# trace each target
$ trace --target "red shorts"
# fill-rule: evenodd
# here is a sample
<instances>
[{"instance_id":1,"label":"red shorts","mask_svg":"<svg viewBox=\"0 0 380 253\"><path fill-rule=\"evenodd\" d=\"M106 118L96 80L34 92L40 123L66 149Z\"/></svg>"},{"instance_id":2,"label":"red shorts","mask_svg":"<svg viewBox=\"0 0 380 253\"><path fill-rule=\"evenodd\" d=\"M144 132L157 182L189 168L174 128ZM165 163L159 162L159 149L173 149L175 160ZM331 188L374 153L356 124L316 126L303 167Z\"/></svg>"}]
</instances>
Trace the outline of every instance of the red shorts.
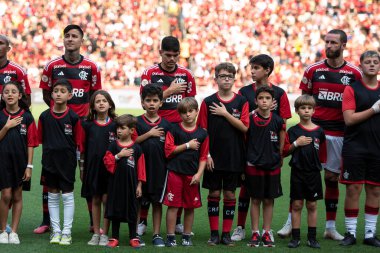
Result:
<instances>
[{"instance_id":1,"label":"red shorts","mask_svg":"<svg viewBox=\"0 0 380 253\"><path fill-rule=\"evenodd\" d=\"M199 184L190 185L193 175L187 175L179 174L173 171L169 171L167 177L166 189L163 204L167 206L173 207L194 208L198 208L202 206L201 199L200 188Z\"/></svg>"}]
</instances>

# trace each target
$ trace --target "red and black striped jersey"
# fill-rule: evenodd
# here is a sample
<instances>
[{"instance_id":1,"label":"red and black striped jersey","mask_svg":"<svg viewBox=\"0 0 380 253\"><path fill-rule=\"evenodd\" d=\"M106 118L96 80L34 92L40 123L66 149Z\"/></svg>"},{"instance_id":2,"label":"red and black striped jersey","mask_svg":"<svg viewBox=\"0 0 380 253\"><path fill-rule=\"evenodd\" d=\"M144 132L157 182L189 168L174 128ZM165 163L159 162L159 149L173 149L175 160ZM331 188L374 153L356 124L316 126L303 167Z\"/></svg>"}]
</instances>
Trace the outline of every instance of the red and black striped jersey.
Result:
<instances>
[{"instance_id":1,"label":"red and black striped jersey","mask_svg":"<svg viewBox=\"0 0 380 253\"><path fill-rule=\"evenodd\" d=\"M101 89L101 76L99 66L94 62L89 59L84 57L81 54L81 60L74 65L67 62L63 56L52 60L45 66L40 83L40 88L51 91L52 90L52 86L57 79L68 79L71 83L73 87L73 95L72 99L68 101L68 104L71 109L81 117L87 116L89 108L90 91L98 90ZM52 99L50 103L54 103Z\"/></svg>"},{"instance_id":2,"label":"red and black striped jersey","mask_svg":"<svg viewBox=\"0 0 380 253\"><path fill-rule=\"evenodd\" d=\"M342 112L342 98L345 87L362 78L361 72L359 68L348 62L345 62L341 67L335 68L328 65L327 60L324 60L311 65L305 69L304 75L300 84L300 89L308 94L312 95L316 101L316 105L315 112L312 119L314 123L322 127L327 135L343 136L344 126L344 122Z\"/></svg>"},{"instance_id":3,"label":"red and black striped jersey","mask_svg":"<svg viewBox=\"0 0 380 253\"><path fill-rule=\"evenodd\" d=\"M191 71L179 65L171 72L165 71L159 64L155 64L144 71L141 77L140 95L144 86L149 83L154 83L160 85L164 91L168 88L174 79L177 79L177 83L186 82L187 84L186 91L180 94L173 94L165 99L164 98L163 104L158 113L160 116L173 123L180 122L182 121L178 112L177 111L177 106L180 101L185 97L194 97L196 94L196 85L194 77Z\"/></svg>"},{"instance_id":4,"label":"red and black striped jersey","mask_svg":"<svg viewBox=\"0 0 380 253\"><path fill-rule=\"evenodd\" d=\"M31 94L31 91L29 83L27 76L27 72L19 65L11 61L8 61L5 66L3 66L0 70L0 92L2 92L2 89L3 85L11 81L15 81L20 82L26 94Z\"/></svg>"},{"instance_id":5,"label":"red and black striped jersey","mask_svg":"<svg viewBox=\"0 0 380 253\"><path fill-rule=\"evenodd\" d=\"M269 87L271 87L274 91L274 99L276 100L277 104L273 111L275 113L284 119L288 119L292 117L291 112L289 101L286 92L281 88L277 86L270 83L269 82ZM246 98L249 104L249 111L251 112L257 108L256 99L255 100L256 94L256 90L257 88L256 83L253 83L248 85L241 88L238 93Z\"/></svg>"}]
</instances>

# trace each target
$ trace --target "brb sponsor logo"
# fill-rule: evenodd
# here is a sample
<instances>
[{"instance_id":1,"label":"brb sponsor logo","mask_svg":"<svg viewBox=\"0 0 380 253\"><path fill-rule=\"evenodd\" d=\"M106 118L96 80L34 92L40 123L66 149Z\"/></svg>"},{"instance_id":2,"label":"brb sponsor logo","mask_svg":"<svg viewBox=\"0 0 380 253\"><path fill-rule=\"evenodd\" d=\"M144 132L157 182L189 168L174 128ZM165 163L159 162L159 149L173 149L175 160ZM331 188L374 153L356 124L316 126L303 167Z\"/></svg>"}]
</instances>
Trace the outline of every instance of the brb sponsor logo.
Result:
<instances>
[{"instance_id":1,"label":"brb sponsor logo","mask_svg":"<svg viewBox=\"0 0 380 253\"><path fill-rule=\"evenodd\" d=\"M170 96L171 97L166 98L165 103L179 103L183 98L184 97L180 94L174 94Z\"/></svg>"},{"instance_id":2,"label":"brb sponsor logo","mask_svg":"<svg viewBox=\"0 0 380 253\"><path fill-rule=\"evenodd\" d=\"M341 102L342 100L343 94L339 92L333 92L324 90L320 90L318 95L318 99L320 100L329 101L337 101Z\"/></svg>"}]
</instances>

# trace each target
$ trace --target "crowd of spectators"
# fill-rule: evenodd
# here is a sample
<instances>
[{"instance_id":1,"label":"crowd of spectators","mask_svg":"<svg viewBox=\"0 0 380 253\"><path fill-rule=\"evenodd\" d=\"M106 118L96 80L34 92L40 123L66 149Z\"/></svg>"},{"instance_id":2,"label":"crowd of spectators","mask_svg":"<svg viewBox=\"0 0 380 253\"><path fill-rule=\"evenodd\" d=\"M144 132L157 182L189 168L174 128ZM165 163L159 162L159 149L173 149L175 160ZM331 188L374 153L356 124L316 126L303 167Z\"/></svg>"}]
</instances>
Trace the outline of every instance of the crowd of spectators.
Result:
<instances>
[{"instance_id":1,"label":"crowd of spectators","mask_svg":"<svg viewBox=\"0 0 380 253\"><path fill-rule=\"evenodd\" d=\"M346 59L357 64L360 53L367 49L380 50L380 4L378 0L354 0L350 1L338 0L333 1L323 0L316 1L300 0L142 0L87 0L0 0L0 32L9 36L13 48L8 58L26 67L32 87L38 87L41 72L43 67L50 59L63 54L62 30L69 22L82 26L86 35L82 53L101 65L104 88L112 88L139 85L139 78L144 68L160 60L158 51L160 40L163 36L170 34L177 36L181 41L181 62L193 71L199 86L212 87L214 66L221 61L232 61L239 69L236 84L237 88L250 82L248 61L250 56L261 53L267 53L275 59L275 69L270 81L283 86L288 92L298 91L298 86L305 66L324 57L323 35L329 30L336 28L344 29L349 35L349 40L345 54Z\"/></svg>"}]
</instances>

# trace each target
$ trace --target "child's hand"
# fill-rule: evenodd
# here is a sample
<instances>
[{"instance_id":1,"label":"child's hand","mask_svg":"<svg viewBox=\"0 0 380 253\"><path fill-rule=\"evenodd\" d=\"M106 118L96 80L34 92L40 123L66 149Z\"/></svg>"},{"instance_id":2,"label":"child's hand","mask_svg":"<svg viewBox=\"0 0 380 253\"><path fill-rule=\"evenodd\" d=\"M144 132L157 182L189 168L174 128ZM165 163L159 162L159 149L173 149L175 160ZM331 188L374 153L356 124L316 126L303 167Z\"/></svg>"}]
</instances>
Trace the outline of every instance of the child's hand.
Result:
<instances>
[{"instance_id":1,"label":"child's hand","mask_svg":"<svg viewBox=\"0 0 380 253\"><path fill-rule=\"evenodd\" d=\"M190 147L190 149L197 150L199 149L200 143L201 142L198 142L196 138L188 142Z\"/></svg>"},{"instance_id":2,"label":"child's hand","mask_svg":"<svg viewBox=\"0 0 380 253\"><path fill-rule=\"evenodd\" d=\"M301 136L297 138L296 142L297 146L304 146L310 144L312 142L312 138L311 137Z\"/></svg>"},{"instance_id":3,"label":"child's hand","mask_svg":"<svg viewBox=\"0 0 380 253\"><path fill-rule=\"evenodd\" d=\"M206 168L208 170L211 172L212 172L214 168L214 164L213 160L211 156L210 155L207 159Z\"/></svg>"},{"instance_id":4,"label":"child's hand","mask_svg":"<svg viewBox=\"0 0 380 253\"><path fill-rule=\"evenodd\" d=\"M30 168L26 168L26 171L25 169L24 175L22 179L24 181L29 181L31 178L32 174L32 170Z\"/></svg>"},{"instance_id":5,"label":"child's hand","mask_svg":"<svg viewBox=\"0 0 380 253\"><path fill-rule=\"evenodd\" d=\"M198 184L200 183L201 175L197 173L192 177L191 183L190 181L190 185Z\"/></svg>"},{"instance_id":6,"label":"child's hand","mask_svg":"<svg viewBox=\"0 0 380 253\"><path fill-rule=\"evenodd\" d=\"M163 130L163 128L156 126L152 128L151 129L149 132L150 136L155 137L159 137L164 135L166 133Z\"/></svg>"},{"instance_id":7,"label":"child's hand","mask_svg":"<svg viewBox=\"0 0 380 253\"><path fill-rule=\"evenodd\" d=\"M226 108L223 103L220 102L219 105L214 102L212 103L214 104L209 107L211 112L213 115L224 116L227 114L228 114L228 112Z\"/></svg>"},{"instance_id":8,"label":"child's hand","mask_svg":"<svg viewBox=\"0 0 380 253\"><path fill-rule=\"evenodd\" d=\"M271 111L274 111L277 107L277 100L273 99L272 106L270 108Z\"/></svg>"},{"instance_id":9,"label":"child's hand","mask_svg":"<svg viewBox=\"0 0 380 253\"><path fill-rule=\"evenodd\" d=\"M18 125L22 122L23 118L24 117L18 116L14 118L12 120L10 115L5 125L5 127L7 127L9 129L14 127Z\"/></svg>"},{"instance_id":10,"label":"child's hand","mask_svg":"<svg viewBox=\"0 0 380 253\"><path fill-rule=\"evenodd\" d=\"M140 198L142 195L142 189L141 185L138 185L136 189L136 198Z\"/></svg>"},{"instance_id":11,"label":"child's hand","mask_svg":"<svg viewBox=\"0 0 380 253\"><path fill-rule=\"evenodd\" d=\"M133 155L134 150L132 149L123 148L118 154L118 157L128 157L132 155Z\"/></svg>"}]
</instances>

